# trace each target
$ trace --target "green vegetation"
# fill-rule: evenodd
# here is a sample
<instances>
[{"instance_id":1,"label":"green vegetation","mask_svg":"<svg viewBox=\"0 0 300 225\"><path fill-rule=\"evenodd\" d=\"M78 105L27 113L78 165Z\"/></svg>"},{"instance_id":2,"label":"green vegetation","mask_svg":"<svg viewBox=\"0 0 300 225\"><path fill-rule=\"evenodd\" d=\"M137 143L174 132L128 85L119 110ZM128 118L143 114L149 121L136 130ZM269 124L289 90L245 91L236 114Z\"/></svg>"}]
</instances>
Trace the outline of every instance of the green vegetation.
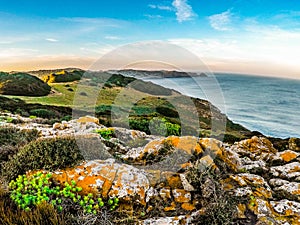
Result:
<instances>
[{"instance_id":1,"label":"green vegetation","mask_svg":"<svg viewBox=\"0 0 300 225\"><path fill-rule=\"evenodd\" d=\"M172 123L167 120L168 119L155 117L153 119L149 118L145 118L139 119L141 118L131 119L129 120L129 124L131 129L139 130L144 132L148 134L164 136L172 136L170 135L180 136L181 134L181 126L178 124Z\"/></svg>"},{"instance_id":2,"label":"green vegetation","mask_svg":"<svg viewBox=\"0 0 300 225\"><path fill-rule=\"evenodd\" d=\"M18 153L12 156L8 162L3 163L2 176L9 180L15 179L19 175L23 174L30 170L44 169L49 170L54 170L60 168L70 167L75 165L84 159L82 155L74 137L62 137L60 138L53 138L49 139L37 140L32 142L20 149Z\"/></svg>"},{"instance_id":3,"label":"green vegetation","mask_svg":"<svg viewBox=\"0 0 300 225\"><path fill-rule=\"evenodd\" d=\"M13 123L14 121L14 119L13 118L8 116L3 116L5 117L0 116L0 122Z\"/></svg>"},{"instance_id":4,"label":"green vegetation","mask_svg":"<svg viewBox=\"0 0 300 225\"><path fill-rule=\"evenodd\" d=\"M170 135L180 136L181 132L181 128L180 125L177 124L173 124L169 122L164 118L156 118L158 117L151 119L150 126L151 130L151 134L163 136L172 136Z\"/></svg>"},{"instance_id":5,"label":"green vegetation","mask_svg":"<svg viewBox=\"0 0 300 225\"><path fill-rule=\"evenodd\" d=\"M20 73L10 74L2 72L0 72L0 94L8 95L25 96L44 96L49 94L51 89L51 87L38 78L34 76L24 73Z\"/></svg>"},{"instance_id":6,"label":"green vegetation","mask_svg":"<svg viewBox=\"0 0 300 225\"><path fill-rule=\"evenodd\" d=\"M0 171L3 163L8 161L10 157L17 153L20 148L25 145L32 141L36 140L39 136L39 132L36 130L21 130L16 128L8 127L0 127Z\"/></svg>"},{"instance_id":7,"label":"green vegetation","mask_svg":"<svg viewBox=\"0 0 300 225\"><path fill-rule=\"evenodd\" d=\"M28 212L25 211L17 207L16 206L10 197L10 193L6 190L0 187L0 224L7 225L46 225L44 224L51 225L65 225L69 224L71 225L70 220L68 216L62 213L58 213L51 204L46 204L48 203L38 205L36 208Z\"/></svg>"},{"instance_id":8,"label":"green vegetation","mask_svg":"<svg viewBox=\"0 0 300 225\"><path fill-rule=\"evenodd\" d=\"M30 110L31 117L32 116L34 116L44 118L50 119L51 118L55 118L55 113L53 111L45 109L32 109L34 110Z\"/></svg>"},{"instance_id":9,"label":"green vegetation","mask_svg":"<svg viewBox=\"0 0 300 225\"><path fill-rule=\"evenodd\" d=\"M5 111L9 112L34 119L38 116L45 117L43 118L49 119L43 122L51 124L57 121L61 121L62 119L63 118L67 116L71 116L72 112L72 109L67 107L57 106L44 105L38 104L29 104L22 100L18 98L8 98L1 96L0 97L0 111ZM13 123L17 123L19 121L14 120ZM32 113L36 115L34 115L30 114ZM27 97L22 97L25 98ZM30 97L33 98L35 97Z\"/></svg>"},{"instance_id":10,"label":"green vegetation","mask_svg":"<svg viewBox=\"0 0 300 225\"><path fill-rule=\"evenodd\" d=\"M81 115L85 115L85 110L95 110L97 116L100 122L106 126L111 126L113 121L115 125L122 126L128 126L128 121L131 128L143 131L150 135L151 131L159 130L156 134L163 135L198 135L201 137L214 137L230 143L237 141L250 136L250 132L243 127L230 121L208 102L203 100L183 96L169 89L163 88L150 82L146 82L130 77L125 77L121 75L111 74L99 72L86 72L74 69L65 69L67 70L46 71L42 71L40 76L38 72L34 73L41 77L50 74L57 74L58 77L73 74L81 75L81 82L55 83L50 83L53 93L47 96L39 97L29 97L23 96L18 99L12 99L1 101L0 95L0 110L5 110L25 116L35 116L44 118L46 123L52 124L65 118L71 118L74 97L76 94L76 102L80 104ZM113 109L119 108L121 110L130 109L128 120L123 122L124 118L116 118L112 108L113 103L114 105ZM165 118L166 121L157 123L154 118ZM214 131L211 132L212 115L214 118ZM125 99L116 105L115 100L121 97ZM192 106L197 109L197 115L194 114ZM95 103L92 97L99 95ZM226 134L224 134L224 123L226 123ZM188 121L188 124L181 124L181 121ZM181 112L180 118L178 112ZM189 102L195 104L193 106Z\"/></svg>"},{"instance_id":11,"label":"green vegetation","mask_svg":"<svg viewBox=\"0 0 300 225\"><path fill-rule=\"evenodd\" d=\"M46 174L41 172L36 173L31 175L19 175L16 180L12 180L9 185L11 192L10 198L16 203L16 205L20 208L26 211L30 211L34 207L38 205L43 204L46 202L51 204L60 212L68 210L71 208L76 208L77 205L81 208L76 210L83 210L84 213L92 213L96 215L100 209L106 205L108 206L110 210L114 210L118 206L119 198L111 198L107 200L107 203L104 202L101 197L97 198L91 193L84 195L80 194L82 188L76 185L76 182L72 179L70 183L66 182L64 183L63 187L54 184L51 173Z\"/></svg>"},{"instance_id":12,"label":"green vegetation","mask_svg":"<svg viewBox=\"0 0 300 225\"><path fill-rule=\"evenodd\" d=\"M83 75L84 72L79 70L76 70L70 71L63 70L61 71L42 76L42 80L47 83L55 83L66 82L70 82L80 80Z\"/></svg>"},{"instance_id":13,"label":"green vegetation","mask_svg":"<svg viewBox=\"0 0 300 225\"><path fill-rule=\"evenodd\" d=\"M104 128L102 129L96 129L95 132L97 133L103 138L107 140L111 139L111 138L115 137L115 133L113 128Z\"/></svg>"}]
</instances>

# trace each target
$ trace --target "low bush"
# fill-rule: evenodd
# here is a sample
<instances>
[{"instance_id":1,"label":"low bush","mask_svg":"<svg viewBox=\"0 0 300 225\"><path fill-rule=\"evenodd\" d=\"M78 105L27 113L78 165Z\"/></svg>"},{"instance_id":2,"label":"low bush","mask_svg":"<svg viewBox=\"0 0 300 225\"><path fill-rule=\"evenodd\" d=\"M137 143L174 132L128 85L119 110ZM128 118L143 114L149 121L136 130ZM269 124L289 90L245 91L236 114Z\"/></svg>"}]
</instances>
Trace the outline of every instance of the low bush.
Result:
<instances>
[{"instance_id":1,"label":"low bush","mask_svg":"<svg viewBox=\"0 0 300 225\"><path fill-rule=\"evenodd\" d=\"M3 164L2 172L2 176L10 180L15 179L19 175L24 174L26 171L40 169L51 170L55 170L59 168L71 167L75 165L84 159L77 145L76 141L74 137L60 137L58 138L40 139L30 143L19 150L19 152L12 157L9 161Z\"/></svg>"},{"instance_id":2,"label":"low bush","mask_svg":"<svg viewBox=\"0 0 300 225\"><path fill-rule=\"evenodd\" d=\"M37 116L37 117L46 118L48 119L53 118L55 117L55 113L53 111L45 109L32 109L34 110L30 110L30 115Z\"/></svg>"},{"instance_id":3,"label":"low bush","mask_svg":"<svg viewBox=\"0 0 300 225\"><path fill-rule=\"evenodd\" d=\"M200 225L210 225L221 224L227 225L234 224L234 219L236 215L237 211L237 204L242 201L232 194L224 190L220 181L222 178L222 176L226 176L226 172L220 169L223 172L216 174L213 168L204 168L198 159L193 165L193 167L189 168L187 172L187 178L189 182L194 187L198 187L196 195L198 199L201 199L201 205L197 206L202 208L205 213L200 215L195 218L193 222Z\"/></svg>"},{"instance_id":4,"label":"low bush","mask_svg":"<svg viewBox=\"0 0 300 225\"><path fill-rule=\"evenodd\" d=\"M130 128L133 129L142 131L148 134L164 136L169 136L173 135L176 136L180 136L181 134L181 126L177 124L169 122L167 119L154 117L151 120L147 118L130 119L129 122Z\"/></svg>"},{"instance_id":5,"label":"low bush","mask_svg":"<svg viewBox=\"0 0 300 225\"><path fill-rule=\"evenodd\" d=\"M39 136L39 132L36 130L35 129L31 130L21 130L17 128L9 127L0 127L0 146L7 145L23 145L35 139Z\"/></svg>"},{"instance_id":6,"label":"low bush","mask_svg":"<svg viewBox=\"0 0 300 225\"><path fill-rule=\"evenodd\" d=\"M39 132L36 130L21 130L16 128L10 127L1 127L0 130L0 165L3 161L7 161L11 155L15 154L21 146L23 146L34 140L36 140L39 136Z\"/></svg>"},{"instance_id":7,"label":"low bush","mask_svg":"<svg viewBox=\"0 0 300 225\"><path fill-rule=\"evenodd\" d=\"M6 190L0 187L0 224L7 225L46 225L44 224L51 225L66 225L72 223L67 223L68 220L66 215L57 212L52 205L47 203L38 205L35 209L28 212L26 212L15 205L13 201L10 197L10 193Z\"/></svg>"}]
</instances>

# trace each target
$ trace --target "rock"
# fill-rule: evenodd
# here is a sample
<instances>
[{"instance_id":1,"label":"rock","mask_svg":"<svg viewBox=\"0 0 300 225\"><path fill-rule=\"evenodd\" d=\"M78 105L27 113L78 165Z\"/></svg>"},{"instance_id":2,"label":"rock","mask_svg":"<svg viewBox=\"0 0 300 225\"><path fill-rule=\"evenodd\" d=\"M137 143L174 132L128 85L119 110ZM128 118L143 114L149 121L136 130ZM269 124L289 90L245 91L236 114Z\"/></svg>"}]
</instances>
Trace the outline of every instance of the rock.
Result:
<instances>
[{"instance_id":1,"label":"rock","mask_svg":"<svg viewBox=\"0 0 300 225\"><path fill-rule=\"evenodd\" d=\"M229 148L224 148L223 143L215 139L209 138L201 138L199 141L200 146L201 146L205 153L210 155L212 159L216 158L217 157L227 164L226 165L234 171L238 171L241 166L241 164L239 156L236 152L233 151Z\"/></svg>"},{"instance_id":2,"label":"rock","mask_svg":"<svg viewBox=\"0 0 300 225\"><path fill-rule=\"evenodd\" d=\"M61 128L61 123L57 123L57 122L53 124L53 129L56 130L60 130Z\"/></svg>"},{"instance_id":3,"label":"rock","mask_svg":"<svg viewBox=\"0 0 300 225\"><path fill-rule=\"evenodd\" d=\"M240 155L249 157L252 160L261 160L268 161L271 157L277 153L277 151L269 140L263 137L259 137L253 136L251 139L243 140L235 144L231 147L232 150L236 152Z\"/></svg>"},{"instance_id":4,"label":"rock","mask_svg":"<svg viewBox=\"0 0 300 225\"><path fill-rule=\"evenodd\" d=\"M171 136L166 138L158 138L151 141L142 148L136 148L128 151L125 155L121 156L122 160L128 161L132 163L144 164L161 162L168 158L171 160L173 155L175 164L179 158L179 162L175 166L180 168L181 164L185 164L193 156L199 157L203 152L203 151L198 142L198 138L189 136L178 137L174 136ZM168 167L168 163L160 163L160 168L164 167Z\"/></svg>"},{"instance_id":5,"label":"rock","mask_svg":"<svg viewBox=\"0 0 300 225\"><path fill-rule=\"evenodd\" d=\"M78 123L85 123L83 124L90 123L94 123L98 125L100 125L99 120L99 119L94 117L88 116L84 116L86 117L81 117L75 121Z\"/></svg>"},{"instance_id":6,"label":"rock","mask_svg":"<svg viewBox=\"0 0 300 225\"><path fill-rule=\"evenodd\" d=\"M277 187L281 186L285 184L288 184L289 182L290 181L279 179L270 179L269 182L272 187Z\"/></svg>"},{"instance_id":7,"label":"rock","mask_svg":"<svg viewBox=\"0 0 300 225\"><path fill-rule=\"evenodd\" d=\"M75 180L79 186L83 187L83 192L86 193L92 192L93 193L100 193L104 198L111 197L117 197L124 200L129 201L133 201L133 199L138 202L144 205L146 198L146 194L150 187L149 181L146 175L146 172L133 167L129 165L116 163L112 158L107 160L95 160L86 162L74 168L63 170L59 170L54 173L53 178L60 183L64 183L66 181Z\"/></svg>"},{"instance_id":8,"label":"rock","mask_svg":"<svg viewBox=\"0 0 300 225\"><path fill-rule=\"evenodd\" d=\"M283 160L281 161L288 162L295 160L300 154L300 153L290 150L286 150L282 152L279 152L277 153L278 157L279 157Z\"/></svg>"},{"instance_id":9,"label":"rock","mask_svg":"<svg viewBox=\"0 0 300 225\"><path fill-rule=\"evenodd\" d=\"M300 203L298 202L286 200L282 200L280 201L270 201L270 203L275 212L285 216L289 216L296 215L300 217Z\"/></svg>"},{"instance_id":10,"label":"rock","mask_svg":"<svg viewBox=\"0 0 300 225\"><path fill-rule=\"evenodd\" d=\"M175 225L186 225L190 224L186 217L187 216L178 216L174 217L170 217L158 218L153 218L145 220L139 223L141 225Z\"/></svg>"},{"instance_id":11,"label":"rock","mask_svg":"<svg viewBox=\"0 0 300 225\"><path fill-rule=\"evenodd\" d=\"M172 190L172 193L174 197L175 202L182 203L187 203L191 201L191 196L190 192L186 191L183 189L176 189Z\"/></svg>"},{"instance_id":12,"label":"rock","mask_svg":"<svg viewBox=\"0 0 300 225\"><path fill-rule=\"evenodd\" d=\"M279 183L276 183L278 186L273 189L276 193L276 191L280 191L281 196L286 198L300 201L300 183L294 182L285 182L281 184L283 185L279 185ZM283 195L284 193L284 197Z\"/></svg>"},{"instance_id":13,"label":"rock","mask_svg":"<svg viewBox=\"0 0 300 225\"><path fill-rule=\"evenodd\" d=\"M254 174L260 174L267 173L269 170L265 161L261 160L256 160L254 161L247 157L244 157L240 159L241 165L239 168L239 171L242 172L248 172Z\"/></svg>"},{"instance_id":14,"label":"rock","mask_svg":"<svg viewBox=\"0 0 300 225\"><path fill-rule=\"evenodd\" d=\"M299 152L300 150L300 139L298 138L290 138L288 143L289 145L289 149L295 151Z\"/></svg>"},{"instance_id":15,"label":"rock","mask_svg":"<svg viewBox=\"0 0 300 225\"><path fill-rule=\"evenodd\" d=\"M238 190L238 194L237 192L236 195L243 196L241 195L250 194L259 197L267 199L272 198L272 191L269 185L265 180L264 178L254 174L243 173L243 174L230 175L229 178L228 178L223 181L225 186L226 191L227 190L231 190L235 192ZM243 188L244 186L244 189L236 189L239 188Z\"/></svg>"},{"instance_id":16,"label":"rock","mask_svg":"<svg viewBox=\"0 0 300 225\"><path fill-rule=\"evenodd\" d=\"M179 174L181 182L183 186L184 190L189 191L194 191L195 189L188 181L186 178L187 177L183 174Z\"/></svg>"},{"instance_id":17,"label":"rock","mask_svg":"<svg viewBox=\"0 0 300 225\"><path fill-rule=\"evenodd\" d=\"M256 199L253 199L249 207L255 214L259 219L267 216L271 216L272 214L272 210L268 201L258 198L254 198Z\"/></svg>"},{"instance_id":18,"label":"rock","mask_svg":"<svg viewBox=\"0 0 300 225\"><path fill-rule=\"evenodd\" d=\"M300 176L300 163L298 162L294 162L292 163L286 164L282 166L271 167L270 170L270 174L271 172L272 176L284 179L294 179Z\"/></svg>"}]
</instances>

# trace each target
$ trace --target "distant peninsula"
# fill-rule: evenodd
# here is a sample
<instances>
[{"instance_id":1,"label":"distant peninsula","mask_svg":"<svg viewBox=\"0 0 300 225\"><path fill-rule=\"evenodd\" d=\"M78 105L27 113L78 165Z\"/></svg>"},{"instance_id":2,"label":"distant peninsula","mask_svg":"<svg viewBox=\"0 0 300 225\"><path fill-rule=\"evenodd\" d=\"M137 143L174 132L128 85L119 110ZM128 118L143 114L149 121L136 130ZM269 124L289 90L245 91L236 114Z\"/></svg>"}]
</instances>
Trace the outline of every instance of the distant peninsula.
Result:
<instances>
[{"instance_id":1,"label":"distant peninsula","mask_svg":"<svg viewBox=\"0 0 300 225\"><path fill-rule=\"evenodd\" d=\"M141 70L129 69L126 69L122 70L110 70L106 72L113 74L116 74L138 78L143 78L147 77L152 78L171 78L190 77L197 77L195 76L202 77L209 77L203 72L199 73L193 72L186 72L171 70Z\"/></svg>"}]
</instances>

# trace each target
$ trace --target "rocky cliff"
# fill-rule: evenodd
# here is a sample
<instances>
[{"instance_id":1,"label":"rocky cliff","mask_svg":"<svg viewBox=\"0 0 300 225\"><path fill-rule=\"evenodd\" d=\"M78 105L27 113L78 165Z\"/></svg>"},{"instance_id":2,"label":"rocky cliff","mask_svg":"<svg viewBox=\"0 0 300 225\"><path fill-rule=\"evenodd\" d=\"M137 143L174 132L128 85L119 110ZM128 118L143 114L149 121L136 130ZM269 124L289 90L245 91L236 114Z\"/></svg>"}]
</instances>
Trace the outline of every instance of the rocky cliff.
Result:
<instances>
[{"instance_id":1,"label":"rocky cliff","mask_svg":"<svg viewBox=\"0 0 300 225\"><path fill-rule=\"evenodd\" d=\"M285 148L278 150L268 138L255 136L244 140L230 144L211 138L201 138L190 136L173 136L165 137L150 135L140 131L116 127L108 128L100 124L98 118L88 117L84 117L68 122L56 123L52 126L35 123L28 118L19 118L23 123L14 125L3 121L1 125L11 126L21 129L37 129L40 133L39 140L44 140L67 136L74 136L85 160L72 167L58 169L50 171L37 166L32 169L51 173L55 182L62 185L66 182L73 180L82 188L82 193L92 193L105 199L113 197L119 199L119 206L113 214L112 223L123 224L126 218L130 217L133 224L261 224L300 224L300 150L299 139L293 138L289 139ZM86 137L89 141L81 141Z\"/></svg>"}]
</instances>

